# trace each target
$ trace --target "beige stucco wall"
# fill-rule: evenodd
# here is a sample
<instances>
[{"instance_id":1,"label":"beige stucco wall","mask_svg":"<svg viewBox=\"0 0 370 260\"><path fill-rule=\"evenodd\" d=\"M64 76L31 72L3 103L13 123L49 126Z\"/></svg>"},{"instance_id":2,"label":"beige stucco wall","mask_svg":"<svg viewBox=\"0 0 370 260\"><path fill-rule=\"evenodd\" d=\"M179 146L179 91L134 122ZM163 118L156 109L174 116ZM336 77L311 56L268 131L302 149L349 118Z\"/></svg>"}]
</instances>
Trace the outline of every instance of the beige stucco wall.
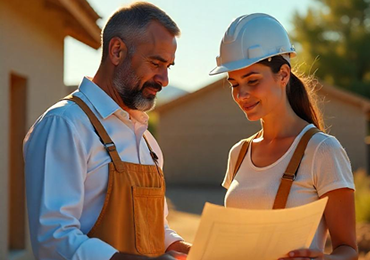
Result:
<instances>
[{"instance_id":1,"label":"beige stucco wall","mask_svg":"<svg viewBox=\"0 0 370 260\"><path fill-rule=\"evenodd\" d=\"M367 114L359 106L349 103L342 99L336 98L324 93L321 94L325 96L322 108L327 129L329 134L334 135L341 143L345 149L351 161L353 171L356 171L360 168L367 169L368 165L368 153L365 141L365 137L367 136Z\"/></svg>"},{"instance_id":2,"label":"beige stucco wall","mask_svg":"<svg viewBox=\"0 0 370 260\"><path fill-rule=\"evenodd\" d=\"M219 185L223 178L225 173L229 149L241 139L249 136L261 128L259 122L250 123L231 98L230 91L226 83L220 82L220 86L204 93L186 101L177 106L173 106L160 113L157 135L165 157L165 163L164 167L166 178L168 184L200 184ZM366 134L366 115L360 108L327 95L324 109L327 125L331 126L330 133L336 135L349 154L354 170L360 167L366 167L366 147L364 141Z\"/></svg>"},{"instance_id":3,"label":"beige stucco wall","mask_svg":"<svg viewBox=\"0 0 370 260\"><path fill-rule=\"evenodd\" d=\"M46 108L65 94L65 89L63 81L64 38L62 21L56 12L45 8L45 1L41 0L26 1L22 0L0 0L0 102L1 106L0 115L1 122L0 133L0 222L0 259L30 259L30 251L14 253L8 258L7 228L8 218L7 214L8 210L8 150L9 144L8 140L9 134L9 94L10 74L14 73L27 78L27 127L30 127L35 120Z\"/></svg>"},{"instance_id":4,"label":"beige stucco wall","mask_svg":"<svg viewBox=\"0 0 370 260\"><path fill-rule=\"evenodd\" d=\"M227 158L229 149L237 142L241 139L247 137L260 129L260 122L250 123L231 98L229 86L226 85L218 87L204 95L200 95L185 103L175 108L170 108L164 113L160 114L158 127L157 131L158 135L158 141L164 153L165 163L164 169L167 183L182 183L180 184L205 183L215 185L219 185L222 179L226 169Z\"/></svg>"}]
</instances>

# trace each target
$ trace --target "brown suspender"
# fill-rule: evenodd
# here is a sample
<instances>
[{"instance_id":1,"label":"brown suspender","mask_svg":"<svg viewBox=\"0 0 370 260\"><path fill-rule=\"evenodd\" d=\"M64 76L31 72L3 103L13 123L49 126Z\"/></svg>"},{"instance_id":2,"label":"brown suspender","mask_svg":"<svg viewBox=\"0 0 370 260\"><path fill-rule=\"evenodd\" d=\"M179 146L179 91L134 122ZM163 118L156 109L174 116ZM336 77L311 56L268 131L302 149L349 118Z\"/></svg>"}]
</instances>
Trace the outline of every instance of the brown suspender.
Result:
<instances>
[{"instance_id":1,"label":"brown suspender","mask_svg":"<svg viewBox=\"0 0 370 260\"><path fill-rule=\"evenodd\" d=\"M291 160L288 165L286 170L281 179L281 182L274 201L273 209L281 209L285 208L292 184L296 177L297 172L302 159L306 148L308 143L311 137L316 133L321 131L316 128L311 128L303 135L293 155ZM240 151L233 173L232 180L234 179L247 152L250 142L256 137L258 133L245 140Z\"/></svg>"},{"instance_id":2,"label":"brown suspender","mask_svg":"<svg viewBox=\"0 0 370 260\"><path fill-rule=\"evenodd\" d=\"M121 164L121 160L117 151L114 143L109 136L102 124L88 106L81 99L76 96L69 95L62 100L70 100L76 103L85 113L88 117L96 131L108 153L115 167L118 172L123 172L123 165ZM157 168L158 168L157 162L158 158L151 148L145 136L144 137L149 149L150 154L154 161Z\"/></svg>"},{"instance_id":3,"label":"brown suspender","mask_svg":"<svg viewBox=\"0 0 370 260\"><path fill-rule=\"evenodd\" d=\"M289 194L292 184L296 177L297 172L302 159L306 148L309 141L313 135L321 131L316 128L311 128L303 135L289 163L285 172L282 177L280 185L274 202L273 209L280 209L285 208ZM282 194L279 197L278 194Z\"/></svg>"},{"instance_id":4,"label":"brown suspender","mask_svg":"<svg viewBox=\"0 0 370 260\"><path fill-rule=\"evenodd\" d=\"M250 143L259 133L259 132L254 135L244 140L242 147L239 153L239 154L234 170L232 178L232 181L235 178L236 174L239 169L246 154Z\"/></svg>"}]
</instances>

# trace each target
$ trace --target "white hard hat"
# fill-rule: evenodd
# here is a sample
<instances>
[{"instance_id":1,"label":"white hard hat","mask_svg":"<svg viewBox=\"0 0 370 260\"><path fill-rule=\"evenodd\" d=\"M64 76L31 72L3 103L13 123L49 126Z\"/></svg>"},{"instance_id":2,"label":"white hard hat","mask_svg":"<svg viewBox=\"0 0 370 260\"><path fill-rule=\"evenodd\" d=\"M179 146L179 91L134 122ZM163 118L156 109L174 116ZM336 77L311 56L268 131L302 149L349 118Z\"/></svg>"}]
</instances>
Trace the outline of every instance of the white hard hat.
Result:
<instances>
[{"instance_id":1,"label":"white hard hat","mask_svg":"<svg viewBox=\"0 0 370 260\"><path fill-rule=\"evenodd\" d=\"M221 73L245 68L267 58L278 55L281 55L290 62L288 57L294 57L296 54L294 47L290 42L288 35L285 29L276 19L269 15L260 13L257 13L249 15L244 15L237 18L230 24L222 40L220 48L220 55L216 57L217 67L210 72L210 76Z\"/></svg>"}]
</instances>

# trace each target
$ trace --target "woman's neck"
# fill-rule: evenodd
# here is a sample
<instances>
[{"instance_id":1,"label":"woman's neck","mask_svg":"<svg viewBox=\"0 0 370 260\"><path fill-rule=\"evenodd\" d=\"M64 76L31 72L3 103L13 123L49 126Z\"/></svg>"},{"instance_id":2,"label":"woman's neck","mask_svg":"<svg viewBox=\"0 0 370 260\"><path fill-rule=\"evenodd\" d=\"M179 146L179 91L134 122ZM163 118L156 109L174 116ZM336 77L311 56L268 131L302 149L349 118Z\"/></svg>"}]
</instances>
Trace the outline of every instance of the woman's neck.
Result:
<instances>
[{"instance_id":1,"label":"woman's neck","mask_svg":"<svg viewBox=\"0 0 370 260\"><path fill-rule=\"evenodd\" d=\"M294 112L289 105L285 111L281 111L275 110L278 112L271 115L269 115L261 119L262 132L262 136L265 141L273 140L290 137L295 137L301 132L303 128L309 124L309 123L304 120L298 116Z\"/></svg>"}]
</instances>

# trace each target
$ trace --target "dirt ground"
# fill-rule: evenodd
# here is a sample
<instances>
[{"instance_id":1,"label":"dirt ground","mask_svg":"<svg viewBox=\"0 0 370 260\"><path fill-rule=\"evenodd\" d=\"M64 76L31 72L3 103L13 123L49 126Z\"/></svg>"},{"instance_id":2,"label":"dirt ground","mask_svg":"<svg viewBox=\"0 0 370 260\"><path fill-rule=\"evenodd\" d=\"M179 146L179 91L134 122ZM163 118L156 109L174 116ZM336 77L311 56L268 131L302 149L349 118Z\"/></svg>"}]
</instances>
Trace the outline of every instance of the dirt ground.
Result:
<instances>
[{"instance_id":1,"label":"dirt ground","mask_svg":"<svg viewBox=\"0 0 370 260\"><path fill-rule=\"evenodd\" d=\"M199 186L195 187L191 186L187 187L174 187L168 186L166 192L167 202L169 206L169 214L168 219L170 227L182 236L186 241L193 242L200 220L200 217L205 203L210 202L214 204L223 205L223 199L226 191L221 187L201 187Z\"/></svg>"},{"instance_id":2,"label":"dirt ground","mask_svg":"<svg viewBox=\"0 0 370 260\"><path fill-rule=\"evenodd\" d=\"M219 205L223 205L224 196L226 191L223 187L184 186L168 186L166 192L167 202L169 206L169 214L168 219L170 227L175 230L188 242L193 242L199 224L202 211L205 203L208 202ZM358 225L357 230L359 248L361 249L359 260L370 260L370 224Z\"/></svg>"}]
</instances>

